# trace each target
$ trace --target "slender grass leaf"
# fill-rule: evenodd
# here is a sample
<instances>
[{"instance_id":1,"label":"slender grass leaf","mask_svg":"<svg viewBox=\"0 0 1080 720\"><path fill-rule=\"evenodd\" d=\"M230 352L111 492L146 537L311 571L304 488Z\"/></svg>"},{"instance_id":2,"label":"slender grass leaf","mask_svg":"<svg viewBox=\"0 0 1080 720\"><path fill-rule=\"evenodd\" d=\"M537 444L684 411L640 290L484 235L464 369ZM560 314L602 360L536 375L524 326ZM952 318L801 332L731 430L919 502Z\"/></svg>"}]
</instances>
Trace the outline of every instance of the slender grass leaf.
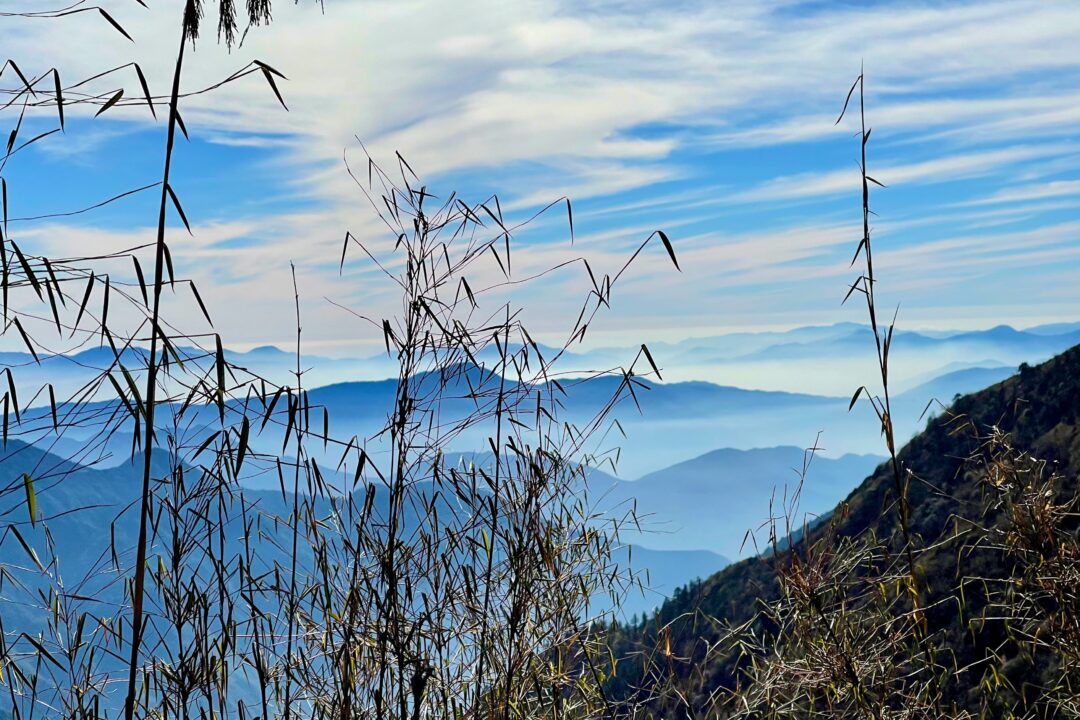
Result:
<instances>
[{"instance_id":1,"label":"slender grass leaf","mask_svg":"<svg viewBox=\"0 0 1080 720\"><path fill-rule=\"evenodd\" d=\"M850 401L848 411L852 409L860 397L866 389L865 386L860 386L855 392Z\"/></svg>"},{"instance_id":2,"label":"slender grass leaf","mask_svg":"<svg viewBox=\"0 0 1080 720\"><path fill-rule=\"evenodd\" d=\"M44 300L39 279L19 247L14 241L10 241L11 245L22 268L24 273L30 281L35 293L40 300Z\"/></svg>"},{"instance_id":3,"label":"slender grass leaf","mask_svg":"<svg viewBox=\"0 0 1080 720\"><path fill-rule=\"evenodd\" d=\"M571 245L574 246L575 237L574 226L571 201L568 197L566 200L566 205L568 220L570 234L571 240Z\"/></svg>"},{"instance_id":4,"label":"slender grass leaf","mask_svg":"<svg viewBox=\"0 0 1080 720\"><path fill-rule=\"evenodd\" d=\"M396 339L390 324L388 320L383 320L383 325L384 339L386 346L387 353L390 354L390 349L391 341L393 341L395 346L397 346Z\"/></svg>"},{"instance_id":5,"label":"slender grass leaf","mask_svg":"<svg viewBox=\"0 0 1080 720\"><path fill-rule=\"evenodd\" d=\"M272 398L264 414L262 423L260 429L264 428L272 416L275 408L284 391L284 387L279 386Z\"/></svg>"},{"instance_id":6,"label":"slender grass leaf","mask_svg":"<svg viewBox=\"0 0 1080 720\"><path fill-rule=\"evenodd\" d=\"M99 12L102 16L108 22L119 32L126 38L134 43L134 41L132 37L105 9L98 7Z\"/></svg>"},{"instance_id":7,"label":"slender grass leaf","mask_svg":"<svg viewBox=\"0 0 1080 720\"><path fill-rule=\"evenodd\" d=\"M220 334L215 334L216 350L216 359L217 385L216 392L218 408L221 421L224 422L225 399L226 386L225 383L225 364L224 353Z\"/></svg>"},{"instance_id":8,"label":"slender grass leaf","mask_svg":"<svg viewBox=\"0 0 1080 720\"><path fill-rule=\"evenodd\" d=\"M21 421L20 408L18 400L16 387L11 369L9 368L5 368L5 374L7 378L8 386L8 394L11 398L11 402L15 417L17 422Z\"/></svg>"},{"instance_id":9,"label":"slender grass leaf","mask_svg":"<svg viewBox=\"0 0 1080 720\"><path fill-rule=\"evenodd\" d=\"M58 431L59 427L58 414L56 400L53 386L51 383L47 385L52 419L54 427L54 431Z\"/></svg>"},{"instance_id":10,"label":"slender grass leaf","mask_svg":"<svg viewBox=\"0 0 1080 720\"><path fill-rule=\"evenodd\" d=\"M199 446L193 456L193 459L199 457L211 444L220 434L220 429L210 434Z\"/></svg>"},{"instance_id":11,"label":"slender grass leaf","mask_svg":"<svg viewBox=\"0 0 1080 720\"><path fill-rule=\"evenodd\" d=\"M119 368L128 386L130 392L135 401L135 407L145 418L147 415L147 409L142 399L138 386L130 372L123 364L119 364Z\"/></svg>"},{"instance_id":12,"label":"slender grass leaf","mask_svg":"<svg viewBox=\"0 0 1080 720\"><path fill-rule=\"evenodd\" d=\"M145 99L153 117L156 119L156 113L146 78L141 68L138 63L134 63L134 67L138 77Z\"/></svg>"},{"instance_id":13,"label":"slender grass leaf","mask_svg":"<svg viewBox=\"0 0 1080 720\"><path fill-rule=\"evenodd\" d=\"M419 179L415 172L401 154L401 153L395 150L395 154L399 161L404 167L408 169L413 178L418 180Z\"/></svg>"},{"instance_id":14,"label":"slender grass leaf","mask_svg":"<svg viewBox=\"0 0 1080 720\"><path fill-rule=\"evenodd\" d=\"M178 198L171 186L171 184L166 184L166 190L176 210L189 234L193 234L190 225Z\"/></svg>"},{"instance_id":15,"label":"slender grass leaf","mask_svg":"<svg viewBox=\"0 0 1080 720\"><path fill-rule=\"evenodd\" d=\"M191 141L185 124L179 111L180 110L174 110L173 113L177 126L180 129L186 140Z\"/></svg>"},{"instance_id":16,"label":"slender grass leaf","mask_svg":"<svg viewBox=\"0 0 1080 720\"><path fill-rule=\"evenodd\" d=\"M40 572L44 573L45 569L40 560L36 552L29 545L16 526L8 524L7 528L15 537L26 553L31 559Z\"/></svg>"},{"instance_id":17,"label":"slender grass leaf","mask_svg":"<svg viewBox=\"0 0 1080 720\"><path fill-rule=\"evenodd\" d=\"M862 79L862 75L860 74L853 83L848 92L841 112L838 117L834 125L838 125L845 115L854 91Z\"/></svg>"},{"instance_id":18,"label":"slender grass leaf","mask_svg":"<svg viewBox=\"0 0 1080 720\"><path fill-rule=\"evenodd\" d=\"M297 412L297 408L298 400L295 404L291 392L286 396L287 404L287 420L286 429L283 438L282 451L283 453L290 439L295 424Z\"/></svg>"},{"instance_id":19,"label":"slender grass leaf","mask_svg":"<svg viewBox=\"0 0 1080 720\"><path fill-rule=\"evenodd\" d=\"M260 65L262 73L282 107L288 111L288 108L284 101L280 91L268 67Z\"/></svg>"},{"instance_id":20,"label":"slender grass leaf","mask_svg":"<svg viewBox=\"0 0 1080 720\"><path fill-rule=\"evenodd\" d=\"M31 95L36 97L36 93L31 84L13 59L7 60L7 64L11 66Z\"/></svg>"},{"instance_id":21,"label":"slender grass leaf","mask_svg":"<svg viewBox=\"0 0 1080 720\"><path fill-rule=\"evenodd\" d=\"M283 74L277 70L273 67L266 63L257 59L253 59L253 63L263 70L277 76L282 79L287 80L288 78Z\"/></svg>"},{"instance_id":22,"label":"slender grass leaf","mask_svg":"<svg viewBox=\"0 0 1080 720\"><path fill-rule=\"evenodd\" d=\"M474 294L472 290L464 277L461 277L461 283L472 306L476 309L477 305Z\"/></svg>"},{"instance_id":23,"label":"slender grass leaf","mask_svg":"<svg viewBox=\"0 0 1080 720\"><path fill-rule=\"evenodd\" d=\"M99 116L111 108L122 99L124 93L123 88L114 94L96 113L95 117Z\"/></svg>"},{"instance_id":24,"label":"slender grass leaf","mask_svg":"<svg viewBox=\"0 0 1080 720\"><path fill-rule=\"evenodd\" d=\"M62 305L66 308L66 303L64 299L64 295L57 276L51 263L48 258L43 258L43 262L50 280L55 288L57 297L59 298Z\"/></svg>"},{"instance_id":25,"label":"slender grass leaf","mask_svg":"<svg viewBox=\"0 0 1080 720\"><path fill-rule=\"evenodd\" d=\"M200 308L200 309L208 323L213 327L213 323L206 307L194 283L195 282L189 282L189 286Z\"/></svg>"},{"instance_id":26,"label":"slender grass leaf","mask_svg":"<svg viewBox=\"0 0 1080 720\"><path fill-rule=\"evenodd\" d=\"M849 288L842 301L842 305L845 304L852 294L856 291L865 292L859 285L859 284L862 279L862 277L851 284Z\"/></svg>"},{"instance_id":27,"label":"slender grass leaf","mask_svg":"<svg viewBox=\"0 0 1080 720\"><path fill-rule=\"evenodd\" d=\"M19 145L14 151L17 152L35 143L44 138L61 131L61 128L53 128L53 129L40 133L37 135Z\"/></svg>"},{"instance_id":28,"label":"slender grass leaf","mask_svg":"<svg viewBox=\"0 0 1080 720\"><path fill-rule=\"evenodd\" d=\"M59 121L62 131L65 126L65 120L64 105L61 82L58 71L55 69L53 70L55 93Z\"/></svg>"},{"instance_id":29,"label":"slender grass leaf","mask_svg":"<svg viewBox=\"0 0 1080 720\"><path fill-rule=\"evenodd\" d=\"M13 318L13 322L32 356L37 364L40 364L40 360L28 335L17 317Z\"/></svg>"},{"instance_id":30,"label":"slender grass leaf","mask_svg":"<svg viewBox=\"0 0 1080 720\"><path fill-rule=\"evenodd\" d=\"M642 343L641 349L649 363L651 367L656 374L658 379L663 379L657 365L654 360L654 359L646 345Z\"/></svg>"},{"instance_id":31,"label":"slender grass leaf","mask_svg":"<svg viewBox=\"0 0 1080 720\"><path fill-rule=\"evenodd\" d=\"M501 258L498 253L495 249L494 245L488 245L489 249L494 256L498 264L501 271L506 278L509 278L506 267L504 265Z\"/></svg>"},{"instance_id":32,"label":"slender grass leaf","mask_svg":"<svg viewBox=\"0 0 1080 720\"><path fill-rule=\"evenodd\" d=\"M175 284L175 279L173 263L171 253L168 244L163 242L162 245L163 254L166 266L166 270L169 277L169 283L171 287Z\"/></svg>"},{"instance_id":33,"label":"slender grass leaf","mask_svg":"<svg viewBox=\"0 0 1080 720\"><path fill-rule=\"evenodd\" d=\"M22 633L22 636L36 648L38 652L62 671L68 670L43 646L41 642L26 633Z\"/></svg>"},{"instance_id":34,"label":"slender grass leaf","mask_svg":"<svg viewBox=\"0 0 1080 720\"><path fill-rule=\"evenodd\" d=\"M31 526L36 526L37 512L37 505L33 479L29 473L23 473L23 481L24 489Z\"/></svg>"},{"instance_id":35,"label":"slender grass leaf","mask_svg":"<svg viewBox=\"0 0 1080 720\"><path fill-rule=\"evenodd\" d=\"M235 468L235 472L238 476L240 471L248 450L250 426L246 414L243 418L238 441L237 459Z\"/></svg>"},{"instance_id":36,"label":"slender grass leaf","mask_svg":"<svg viewBox=\"0 0 1080 720\"><path fill-rule=\"evenodd\" d=\"M144 305L149 305L149 301L145 277L139 261L136 256L132 255L132 259L134 266L136 275Z\"/></svg>"},{"instance_id":37,"label":"slender grass leaf","mask_svg":"<svg viewBox=\"0 0 1080 720\"><path fill-rule=\"evenodd\" d=\"M107 324L111 290L111 283L110 278L106 276L103 298L101 325L101 329L103 334L107 331Z\"/></svg>"},{"instance_id":38,"label":"slender grass leaf","mask_svg":"<svg viewBox=\"0 0 1080 720\"><path fill-rule=\"evenodd\" d=\"M133 419L138 420L138 411L132 405L123 389L112 373L107 373L106 375L113 387L117 395Z\"/></svg>"},{"instance_id":39,"label":"slender grass leaf","mask_svg":"<svg viewBox=\"0 0 1080 720\"><path fill-rule=\"evenodd\" d=\"M681 269L678 262L671 243L666 233L660 230L656 231L662 242L666 250L677 270L681 271Z\"/></svg>"}]
</instances>

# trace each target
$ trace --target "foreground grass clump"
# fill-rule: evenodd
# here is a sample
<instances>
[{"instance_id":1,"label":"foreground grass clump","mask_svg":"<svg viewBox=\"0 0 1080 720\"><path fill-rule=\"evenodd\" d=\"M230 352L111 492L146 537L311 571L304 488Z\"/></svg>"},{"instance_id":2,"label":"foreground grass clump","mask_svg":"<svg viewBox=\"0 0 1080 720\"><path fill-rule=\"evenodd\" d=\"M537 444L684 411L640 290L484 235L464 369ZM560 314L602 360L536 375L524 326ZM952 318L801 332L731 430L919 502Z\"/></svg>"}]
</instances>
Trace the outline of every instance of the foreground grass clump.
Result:
<instances>
[{"instance_id":1,"label":"foreground grass clump","mask_svg":"<svg viewBox=\"0 0 1080 720\"><path fill-rule=\"evenodd\" d=\"M146 191L158 197L154 237L104 255L52 258L22 247L3 222L3 333L25 345L34 358L99 346L105 359L95 378L66 399L48 385L30 399L17 391L33 380L33 368L5 368L0 535L0 684L14 717L260 717L264 718L607 717L612 710L604 689L605 637L595 632L614 604L634 579L610 561L621 519L600 521L585 469L600 464L611 408L635 392L636 375L659 374L645 346L625 367L597 371L618 378L616 389L581 427L564 423L562 357L605 307L626 267L653 241L676 259L666 234L653 232L621 268L598 274L578 257L551 268L588 277L579 315L567 320L562 347L544 353L521 322L520 288L534 278L514 274L511 250L520 227L505 219L498 198L475 202L429 193L402 159L390 173L371 160L355 177L359 192L386 229L384 238L346 234L341 266L358 253L401 298L398 316L374 319L353 312L385 346L398 371L382 430L371 437L335 437L327 410L312 403L304 383L301 291L296 281L296 371L290 384L277 384L229 361L198 289L172 261L170 217L192 230L170 172L184 136L184 59L204 22L202 2L185 2L169 95L153 95L138 65L114 68L70 84L55 72L24 75L18 63L6 62L4 118L12 118L14 143L27 108L55 110L58 128L85 104L102 113L121 105L142 105L165 125L161 180L73 212L84 213ZM256 74L280 100L281 73L256 61L197 94ZM166 313L174 293L205 317L203 328L185 330ZM231 44L236 29L235 2L216 4L222 36ZM87 91L130 71L139 91ZM81 443L75 461L61 461L47 450L64 440ZM269 1L247 4L251 25L269 22ZM242 482L254 476L276 482L277 492L253 492ZM450 455L446 448L462 437L476 440L474 454ZM120 442L126 458L118 468L96 469ZM40 21L57 21L73 13L62 8L32 14ZM90 15L128 35L107 11ZM549 207L565 208L572 237L572 211L568 200Z\"/></svg>"}]
</instances>

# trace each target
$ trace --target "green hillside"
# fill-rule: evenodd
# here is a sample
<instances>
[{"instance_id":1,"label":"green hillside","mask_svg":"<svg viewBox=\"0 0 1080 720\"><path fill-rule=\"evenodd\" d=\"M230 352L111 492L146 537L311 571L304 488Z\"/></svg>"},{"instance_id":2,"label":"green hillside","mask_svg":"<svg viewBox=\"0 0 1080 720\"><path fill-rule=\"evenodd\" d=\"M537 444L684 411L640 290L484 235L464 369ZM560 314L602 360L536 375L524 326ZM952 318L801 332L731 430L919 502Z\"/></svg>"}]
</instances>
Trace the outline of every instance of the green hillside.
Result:
<instances>
[{"instance_id":1,"label":"green hillside","mask_svg":"<svg viewBox=\"0 0 1080 720\"><path fill-rule=\"evenodd\" d=\"M1053 711L1043 704L1046 680L1057 661L1012 642L997 609L989 605L1002 580L1017 569L1011 557L981 541L1010 521L993 500L975 459L986 453L985 437L994 427L1009 436L1016 451L1047 461L1046 474L1060 474L1059 497L1074 497L1080 465L1080 347L1075 347L1037 367L1022 366L1018 374L985 390L958 398L948 411L940 414L898 453L902 472L915 474L910 486L910 527L916 550L917 576L925 611L926 646L932 648L943 670L932 681L940 684L944 707L953 718L966 711L997 716L1021 715L1052 716ZM750 678L751 658L727 640L728 627L745 623L757 633L767 656L776 626L759 614L763 606L782 596L776 570L779 559L763 556L741 561L675 595L646 625L618 630L614 648L620 660L611 690L622 699L638 694L652 697L650 708L666 718L725 716L732 710L729 690L738 687L744 695ZM885 537L884 546L900 550L893 472L885 463L870 476L834 511L831 519L809 533L809 545L842 544L856 538ZM1065 516L1066 538L1076 524Z\"/></svg>"}]
</instances>

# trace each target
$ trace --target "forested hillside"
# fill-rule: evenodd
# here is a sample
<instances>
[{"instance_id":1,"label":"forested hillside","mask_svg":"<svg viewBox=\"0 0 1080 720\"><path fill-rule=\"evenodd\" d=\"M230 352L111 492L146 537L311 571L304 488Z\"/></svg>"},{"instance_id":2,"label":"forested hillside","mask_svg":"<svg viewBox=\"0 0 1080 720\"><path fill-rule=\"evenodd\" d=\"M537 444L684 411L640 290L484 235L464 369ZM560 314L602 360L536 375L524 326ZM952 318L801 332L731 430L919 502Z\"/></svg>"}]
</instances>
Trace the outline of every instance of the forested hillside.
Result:
<instances>
[{"instance_id":1,"label":"forested hillside","mask_svg":"<svg viewBox=\"0 0 1080 720\"><path fill-rule=\"evenodd\" d=\"M941 691L942 711L1053 716L1053 706L1044 703L1052 677L1059 683L1060 658L1030 642L1017 644L1006 612L996 605L1003 592L1020 592L1028 556L1005 552L993 539L1041 532L1035 507L1001 500L1001 494L1024 492L1009 485L1034 474L1016 469L1034 457L1046 462L1042 476L1061 476L1054 486L1061 506L1076 497L1080 452L1080 347L1076 347L1037 367L1021 366L1019 374L977 393L963 396L927 423L927 428L904 447L897 458L910 482L910 529L916 549L916 576L925 617L925 641L940 669L931 676ZM793 553L767 554L740 562L676 594L643 627L623 628L616 643L619 661L612 685L623 698L640 691L653 697L651 706L669 717L688 717L719 708L738 713L729 690L746 694L756 666L734 628L757 633L763 648L777 641L775 615L764 610L790 593L791 570L826 572L845 544L877 537L896 550L899 545L893 474L886 462L833 511L832 517L795 545ZM1076 521L1061 507L1053 512L1065 537L1033 560L1046 574L1075 535ZM1062 615L1076 612L1045 593L1041 596L1047 616L1037 624L1048 633ZM847 599L856 607L859 595L849 588ZM850 641L840 638L848 648L857 646L858 634Z\"/></svg>"}]
</instances>

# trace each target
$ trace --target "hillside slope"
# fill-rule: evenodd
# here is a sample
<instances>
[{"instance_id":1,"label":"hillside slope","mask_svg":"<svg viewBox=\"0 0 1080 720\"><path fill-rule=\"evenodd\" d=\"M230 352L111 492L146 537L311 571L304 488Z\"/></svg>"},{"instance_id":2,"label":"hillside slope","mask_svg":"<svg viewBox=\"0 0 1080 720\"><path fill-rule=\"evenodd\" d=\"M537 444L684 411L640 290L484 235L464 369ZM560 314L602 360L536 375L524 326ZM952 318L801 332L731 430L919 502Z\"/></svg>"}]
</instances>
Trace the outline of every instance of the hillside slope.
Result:
<instances>
[{"instance_id":1,"label":"hillside slope","mask_svg":"<svg viewBox=\"0 0 1080 720\"><path fill-rule=\"evenodd\" d=\"M912 471L919 479L910 487L911 529L923 551L919 554L918 573L926 595L928 629L947 651L954 654L957 671L950 674L948 696L959 706L977 707L976 689L989 665L1019 687L1038 672L1014 654L1012 663L999 663L989 656L990 649L1006 640L1003 628L990 621L980 625L980 633L971 633L969 624L979 619L988 602L983 581L1004 578L1010 567L1004 557L987 550L973 550L971 536L949 539L951 529L964 524L957 518L966 518L985 527L1000 524L1004 519L986 511L985 487L975 476L967 459L979 451L980 437L973 431L956 432L959 425L968 421L983 434L992 426L1010 434L1016 448L1048 461L1048 467L1064 477L1063 494L1075 494L1080 463L1080 345L1034 368L1022 366L1019 374L979 392L958 398L948 412L929 420L927 428L908 443L898 455L904 471ZM613 691L626 697L631 688L645 686L642 651L665 645L671 650L665 654L666 674L696 713L709 707L711 693L745 681L737 656L716 656L715 647L724 624L753 620L762 602L776 599L779 592L773 558L757 557L734 564L665 603L653 620L641 627L625 629L615 639L617 653L623 657ZM884 538L896 533L892 472L883 464L837 507L835 529L839 537L854 537L870 531ZM669 693L653 707L666 717L686 717L682 702ZM812 531L810 542L824 538L821 528ZM963 597L962 618L959 613L953 597Z\"/></svg>"}]
</instances>

